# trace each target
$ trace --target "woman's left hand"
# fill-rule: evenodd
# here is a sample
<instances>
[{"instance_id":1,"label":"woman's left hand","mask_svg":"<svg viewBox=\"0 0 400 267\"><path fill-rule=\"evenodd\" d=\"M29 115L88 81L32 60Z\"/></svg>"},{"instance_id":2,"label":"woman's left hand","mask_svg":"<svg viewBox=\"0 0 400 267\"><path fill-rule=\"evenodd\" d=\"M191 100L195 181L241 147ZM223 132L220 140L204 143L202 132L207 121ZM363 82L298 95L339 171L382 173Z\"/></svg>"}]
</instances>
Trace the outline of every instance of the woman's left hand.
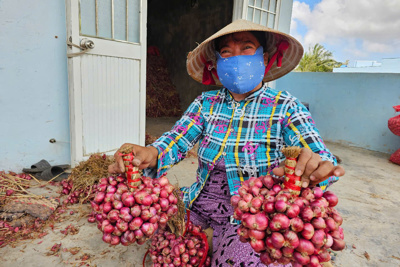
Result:
<instances>
[{"instance_id":1,"label":"woman's left hand","mask_svg":"<svg viewBox=\"0 0 400 267\"><path fill-rule=\"evenodd\" d=\"M295 175L300 176L301 178L302 187L305 188L309 186L314 186L319 183L327 179L331 176L335 176L339 177L345 174L343 167L339 166L334 166L332 162L328 161L323 161L319 155L319 154L313 152L308 148L302 148L298 160L295 170ZM282 176L284 175L284 167L274 168L273 172L275 175Z\"/></svg>"}]
</instances>

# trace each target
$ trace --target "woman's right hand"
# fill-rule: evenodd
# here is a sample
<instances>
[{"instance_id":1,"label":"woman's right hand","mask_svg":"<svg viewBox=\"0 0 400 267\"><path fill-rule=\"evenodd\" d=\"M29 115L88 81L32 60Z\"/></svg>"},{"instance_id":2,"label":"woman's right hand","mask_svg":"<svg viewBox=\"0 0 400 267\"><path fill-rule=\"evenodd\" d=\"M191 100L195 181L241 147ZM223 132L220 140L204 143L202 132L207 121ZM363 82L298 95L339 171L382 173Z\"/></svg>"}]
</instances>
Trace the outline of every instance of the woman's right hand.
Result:
<instances>
[{"instance_id":1,"label":"woman's right hand","mask_svg":"<svg viewBox=\"0 0 400 267\"><path fill-rule=\"evenodd\" d=\"M120 149L114 154L115 162L108 167L108 172L113 174L120 173L125 173L125 168L122 157L119 150L126 146L131 146L133 147L132 151L134 156L134 160L132 161L133 165L138 167L140 169L149 168L147 167L153 168L157 167L158 150L154 147L150 146L146 147L127 143L122 145Z\"/></svg>"}]
</instances>

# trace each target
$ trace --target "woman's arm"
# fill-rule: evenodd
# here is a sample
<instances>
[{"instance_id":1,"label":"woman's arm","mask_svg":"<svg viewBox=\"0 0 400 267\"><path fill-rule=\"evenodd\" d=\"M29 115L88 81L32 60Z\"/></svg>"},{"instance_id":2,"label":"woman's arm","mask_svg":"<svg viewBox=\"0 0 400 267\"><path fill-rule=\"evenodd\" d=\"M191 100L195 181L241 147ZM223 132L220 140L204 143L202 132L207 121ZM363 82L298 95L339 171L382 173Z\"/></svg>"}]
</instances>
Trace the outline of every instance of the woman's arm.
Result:
<instances>
[{"instance_id":1,"label":"woman's arm","mask_svg":"<svg viewBox=\"0 0 400 267\"><path fill-rule=\"evenodd\" d=\"M135 159L131 162L140 169L144 169L144 175L151 177L160 177L168 169L182 160L190 149L195 145L201 136L203 129L204 119L201 114L202 104L202 96L198 96L189 107L181 118L170 131L165 133L153 143L146 147L132 144L125 144L120 147L122 148L128 145L132 146ZM118 150L114 155L115 163L109 166L108 171L111 173L123 173L125 169L122 158Z\"/></svg>"},{"instance_id":2,"label":"woman's arm","mask_svg":"<svg viewBox=\"0 0 400 267\"><path fill-rule=\"evenodd\" d=\"M178 163L185 158L188 152L198 141L202 135L204 124L204 119L201 112L202 108L202 96L198 96L192 103L185 112L182 117L174 126L170 131L165 133L153 143L147 147L155 148L158 152L156 168L146 170L145 174L152 177L159 177L165 173L169 168Z\"/></svg>"}]
</instances>

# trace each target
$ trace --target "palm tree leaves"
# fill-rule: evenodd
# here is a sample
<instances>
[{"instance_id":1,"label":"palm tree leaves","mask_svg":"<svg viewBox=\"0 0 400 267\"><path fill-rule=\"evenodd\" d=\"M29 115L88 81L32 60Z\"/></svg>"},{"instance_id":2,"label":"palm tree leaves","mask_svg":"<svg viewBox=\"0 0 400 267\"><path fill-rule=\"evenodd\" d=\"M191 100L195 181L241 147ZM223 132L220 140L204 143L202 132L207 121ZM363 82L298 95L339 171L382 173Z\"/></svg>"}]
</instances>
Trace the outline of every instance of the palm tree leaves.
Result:
<instances>
[{"instance_id":1,"label":"palm tree leaves","mask_svg":"<svg viewBox=\"0 0 400 267\"><path fill-rule=\"evenodd\" d=\"M318 43L313 47L309 47L309 51L305 53L295 71L302 72L332 72L333 68L340 67L343 63L337 61L333 59L332 52L326 50L324 46Z\"/></svg>"}]
</instances>

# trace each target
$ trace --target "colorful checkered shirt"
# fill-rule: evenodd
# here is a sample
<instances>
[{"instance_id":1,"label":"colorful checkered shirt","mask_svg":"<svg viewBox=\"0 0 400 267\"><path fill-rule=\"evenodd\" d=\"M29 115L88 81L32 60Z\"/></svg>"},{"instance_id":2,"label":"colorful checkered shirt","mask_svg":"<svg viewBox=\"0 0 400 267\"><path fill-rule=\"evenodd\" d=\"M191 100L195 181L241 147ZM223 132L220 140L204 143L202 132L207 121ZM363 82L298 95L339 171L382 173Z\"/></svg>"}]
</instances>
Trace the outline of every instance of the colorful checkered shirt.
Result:
<instances>
[{"instance_id":1,"label":"colorful checkered shirt","mask_svg":"<svg viewBox=\"0 0 400 267\"><path fill-rule=\"evenodd\" d=\"M226 88L202 93L189 107L181 118L170 131L165 133L151 145L159 151L157 170L153 169L146 169L144 174L155 178L163 175L168 169L182 160L198 141L199 142L198 159L197 181L189 187L182 188L184 202L188 209L200 193L213 168L219 159L224 158L231 196L237 194L242 182L252 177L257 177L270 174L273 168L277 167L285 158L281 151L284 146L297 146L310 148L314 152L319 154L323 160L328 160L337 165L336 159L326 147L307 108L297 99L287 92L274 90L264 85L261 89L251 94L241 101L236 102ZM332 177L320 184L323 190L331 183L337 180L337 177Z\"/></svg>"}]
</instances>

